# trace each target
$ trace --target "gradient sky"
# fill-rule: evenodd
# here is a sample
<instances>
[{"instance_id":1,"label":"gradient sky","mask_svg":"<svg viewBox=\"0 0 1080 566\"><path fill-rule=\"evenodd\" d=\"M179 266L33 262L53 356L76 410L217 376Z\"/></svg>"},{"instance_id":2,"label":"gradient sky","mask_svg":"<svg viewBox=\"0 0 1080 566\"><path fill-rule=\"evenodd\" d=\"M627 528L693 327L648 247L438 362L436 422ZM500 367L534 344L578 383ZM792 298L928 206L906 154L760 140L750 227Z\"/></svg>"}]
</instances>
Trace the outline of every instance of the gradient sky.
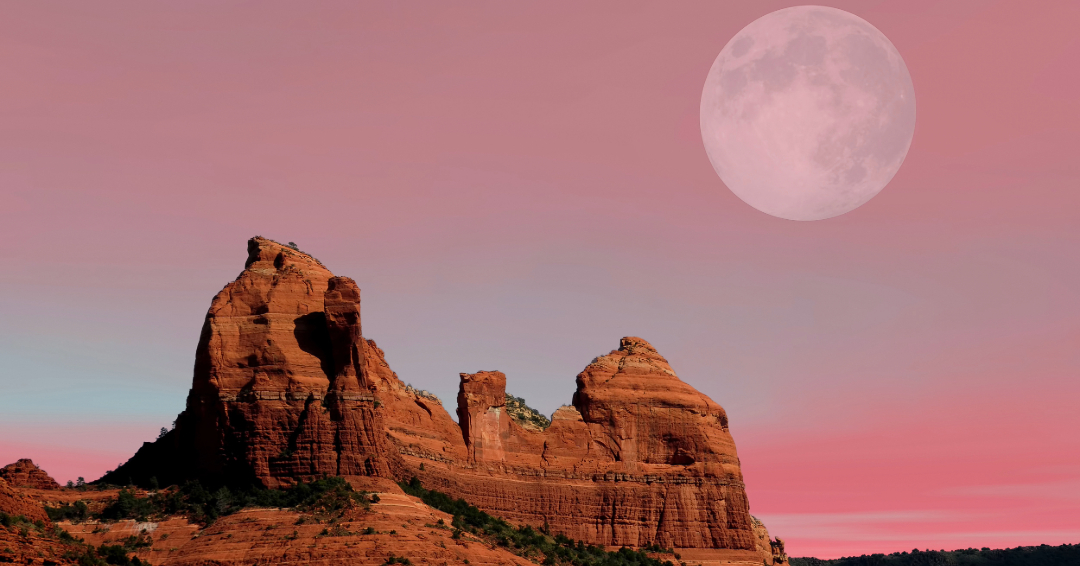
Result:
<instances>
[{"instance_id":1,"label":"gradient sky","mask_svg":"<svg viewBox=\"0 0 1080 566\"><path fill-rule=\"evenodd\" d=\"M183 409L201 321L212 297L243 268L246 238L257 234L298 244L339 274L354 277L363 289L363 333L377 341L402 379L454 403L459 371L506 371L509 390L548 414L571 398L576 373L627 335L643 336L657 346L683 379L728 409L754 512L795 556L1080 542L1080 66L1080 2L902 1L829 3L868 20L890 38L908 63L918 99L918 123L908 158L891 184L865 206L835 219L806 223L781 220L750 209L722 185L705 156L697 124L700 91L710 64L732 34L785 2L576 3L132 2L10 2L0 7L0 462L31 457L59 480L96 477L125 459Z\"/></svg>"}]
</instances>

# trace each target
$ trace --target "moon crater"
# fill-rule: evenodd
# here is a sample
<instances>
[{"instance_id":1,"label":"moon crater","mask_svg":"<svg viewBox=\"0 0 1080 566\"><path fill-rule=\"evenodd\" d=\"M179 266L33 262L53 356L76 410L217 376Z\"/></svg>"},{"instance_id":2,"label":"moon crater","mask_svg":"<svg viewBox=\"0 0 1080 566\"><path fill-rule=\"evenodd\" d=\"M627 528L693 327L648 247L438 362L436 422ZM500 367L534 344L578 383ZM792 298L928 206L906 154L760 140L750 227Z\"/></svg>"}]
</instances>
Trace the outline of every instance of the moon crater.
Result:
<instances>
[{"instance_id":1,"label":"moon crater","mask_svg":"<svg viewBox=\"0 0 1080 566\"><path fill-rule=\"evenodd\" d=\"M715 170L726 185L745 202L767 214L793 220L817 220L833 217L857 208L877 194L894 177L909 149L915 126L915 98L911 78L901 56L889 40L868 22L842 10L817 6L800 6L773 12L749 24L729 41L715 60L704 85L699 115L704 147Z\"/></svg>"}]
</instances>

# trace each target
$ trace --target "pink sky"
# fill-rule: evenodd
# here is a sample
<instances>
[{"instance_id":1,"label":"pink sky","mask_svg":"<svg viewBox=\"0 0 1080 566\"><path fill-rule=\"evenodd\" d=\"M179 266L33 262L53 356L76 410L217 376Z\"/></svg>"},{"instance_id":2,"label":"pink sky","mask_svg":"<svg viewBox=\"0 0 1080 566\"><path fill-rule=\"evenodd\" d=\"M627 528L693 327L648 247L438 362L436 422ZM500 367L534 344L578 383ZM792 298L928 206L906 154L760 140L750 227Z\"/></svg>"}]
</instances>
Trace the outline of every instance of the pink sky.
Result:
<instances>
[{"instance_id":1,"label":"pink sky","mask_svg":"<svg viewBox=\"0 0 1080 566\"><path fill-rule=\"evenodd\" d=\"M0 13L0 407L0 463L30 456L60 480L96 477L129 455L183 408L201 320L212 296L243 267L245 239L256 234L296 243L364 288L364 334L377 340L402 378L452 401L459 371L503 370L511 390L547 413L570 400L575 373L626 335L640 335L657 345L682 378L726 407L740 452L752 507L795 556L1080 542L1080 164L1080 3L976 1L830 2L867 20L889 37L907 62L919 101L916 134L905 164L884 192L853 213L804 224L769 217L742 203L721 184L705 156L698 130L698 99L708 67L728 39L749 22L789 3L350 3L9 3Z\"/></svg>"}]
</instances>

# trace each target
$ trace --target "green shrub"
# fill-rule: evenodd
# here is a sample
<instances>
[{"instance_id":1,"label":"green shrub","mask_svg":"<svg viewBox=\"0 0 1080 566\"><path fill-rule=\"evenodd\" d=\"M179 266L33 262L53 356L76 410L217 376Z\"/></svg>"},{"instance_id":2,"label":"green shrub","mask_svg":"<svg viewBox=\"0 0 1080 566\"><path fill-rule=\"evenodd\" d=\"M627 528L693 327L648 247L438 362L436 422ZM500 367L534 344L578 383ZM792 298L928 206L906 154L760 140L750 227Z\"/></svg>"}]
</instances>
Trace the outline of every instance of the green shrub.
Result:
<instances>
[{"instance_id":1,"label":"green shrub","mask_svg":"<svg viewBox=\"0 0 1080 566\"><path fill-rule=\"evenodd\" d=\"M550 426L551 420L535 409L527 405L524 399L506 392L505 397L506 411L509 416L519 424L526 428L532 428L543 430Z\"/></svg>"},{"instance_id":2,"label":"green shrub","mask_svg":"<svg viewBox=\"0 0 1080 566\"><path fill-rule=\"evenodd\" d=\"M141 522L147 521L149 516L154 515L157 509L153 502L148 498L140 498L133 492L125 489L121 489L116 499L102 510L100 518L106 520L134 519Z\"/></svg>"},{"instance_id":3,"label":"green shrub","mask_svg":"<svg viewBox=\"0 0 1080 566\"><path fill-rule=\"evenodd\" d=\"M116 566L143 566L144 563L137 557L128 557L129 550L124 545L106 545L102 544L97 550L97 554L105 563Z\"/></svg>"},{"instance_id":4,"label":"green shrub","mask_svg":"<svg viewBox=\"0 0 1080 566\"><path fill-rule=\"evenodd\" d=\"M41 520L33 521L22 515L11 515L4 512L0 512L0 526L11 528L12 527L18 528L24 534L21 536L26 536L31 528L38 531L44 531L44 524Z\"/></svg>"},{"instance_id":5,"label":"green shrub","mask_svg":"<svg viewBox=\"0 0 1080 566\"><path fill-rule=\"evenodd\" d=\"M247 507L265 507L294 508L304 511L334 517L355 506L369 507L372 498L366 493L354 491L344 478L332 477L299 484L288 489L274 490L254 486L230 487L224 486L212 491L197 481L191 481L178 488L157 492L141 497L126 489L120 490L118 496L93 518L109 521L128 519L146 521L150 518L184 514L199 522L209 523L224 515L228 515ZM79 510L62 507L50 512L50 517L78 514Z\"/></svg>"}]
</instances>

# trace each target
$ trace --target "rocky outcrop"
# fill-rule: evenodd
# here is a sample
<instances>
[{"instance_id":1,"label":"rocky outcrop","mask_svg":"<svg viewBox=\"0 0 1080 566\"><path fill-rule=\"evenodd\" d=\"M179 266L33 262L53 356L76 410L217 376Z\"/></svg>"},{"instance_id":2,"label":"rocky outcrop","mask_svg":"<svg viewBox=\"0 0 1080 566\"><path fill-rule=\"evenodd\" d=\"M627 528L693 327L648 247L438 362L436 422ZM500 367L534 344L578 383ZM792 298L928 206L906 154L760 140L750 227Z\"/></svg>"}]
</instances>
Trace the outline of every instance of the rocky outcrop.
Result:
<instances>
[{"instance_id":1,"label":"rocky outcrop","mask_svg":"<svg viewBox=\"0 0 1080 566\"><path fill-rule=\"evenodd\" d=\"M415 471L427 483L513 521L541 525L575 538L611 546L659 544L664 547L757 550L756 541L735 448L723 408L678 379L664 358L645 339L623 338L619 349L597 358L579 376L573 405L557 410L549 427L541 431L526 430L506 414L505 376L499 372L462 373L458 401L459 424L467 447L465 456L426 463L406 449L403 453L407 464Z\"/></svg>"},{"instance_id":2,"label":"rocky outcrop","mask_svg":"<svg viewBox=\"0 0 1080 566\"><path fill-rule=\"evenodd\" d=\"M752 523L754 532L756 539L755 543L758 551L762 559L765 564L772 564L776 566L787 566L789 563L783 540L779 538L774 539L770 538L769 532L763 523L755 517L752 517Z\"/></svg>"},{"instance_id":3,"label":"rocky outcrop","mask_svg":"<svg viewBox=\"0 0 1080 566\"><path fill-rule=\"evenodd\" d=\"M619 349L596 359L577 376L578 389L574 396L574 404L590 427L595 443L615 461L626 462L632 467L651 465L693 467L697 464L712 475L741 479L734 443L729 431L726 413L720 406L679 379L666 360L645 340L633 337L621 339Z\"/></svg>"},{"instance_id":4,"label":"rocky outcrop","mask_svg":"<svg viewBox=\"0 0 1080 566\"><path fill-rule=\"evenodd\" d=\"M258 236L248 241L248 256L244 271L215 297L206 316L196 354L193 382L185 410L177 419L176 428L154 443L147 443L130 461L101 479L106 483L147 483L152 476L162 483L175 483L193 477L216 481L253 481L272 488L330 475L361 477L391 477L390 464L397 456L388 445L370 381L365 377L366 341L362 338L359 315L359 290L351 279L335 276L311 256Z\"/></svg>"},{"instance_id":5,"label":"rocky outcrop","mask_svg":"<svg viewBox=\"0 0 1080 566\"><path fill-rule=\"evenodd\" d=\"M366 340L365 368L379 401L380 411L388 437L399 454L417 458L421 461L451 462L467 459L467 448L460 428L445 409L440 401L403 383L391 369L386 361L384 353L373 340ZM415 466L404 466L396 469L396 476L406 477Z\"/></svg>"},{"instance_id":6,"label":"rocky outcrop","mask_svg":"<svg viewBox=\"0 0 1080 566\"><path fill-rule=\"evenodd\" d=\"M60 488L59 484L50 476L29 459L21 459L0 469L0 478L5 479L10 486L17 487L52 490Z\"/></svg>"},{"instance_id":7,"label":"rocky outcrop","mask_svg":"<svg viewBox=\"0 0 1080 566\"><path fill-rule=\"evenodd\" d=\"M326 475L342 475L355 482L419 477L428 487L444 491L513 522L541 526L593 544L724 550L758 556L767 564L782 562L767 532L751 518L739 461L723 408L681 380L655 348L642 338L623 337L617 349L595 359L579 374L572 404L555 411L549 426L523 426L520 415L509 411L505 375L496 371L461 374L456 423L438 399L403 383L388 365L383 350L362 336L359 289L351 279L334 276L314 258L266 239L253 238L244 272L216 296L207 314L197 352L192 390L174 429L103 480L172 483L191 477L251 481L273 488Z\"/></svg>"},{"instance_id":8,"label":"rocky outcrop","mask_svg":"<svg viewBox=\"0 0 1080 566\"><path fill-rule=\"evenodd\" d=\"M48 524L49 520L42 504L9 484L6 480L0 477L0 512L13 516L21 516L31 521L41 521Z\"/></svg>"},{"instance_id":9,"label":"rocky outcrop","mask_svg":"<svg viewBox=\"0 0 1080 566\"><path fill-rule=\"evenodd\" d=\"M506 443L517 436L511 428L517 423L506 414L505 399L506 376L501 372L494 371L471 374L461 373L458 397L458 421L465 440L470 461L503 462L506 458Z\"/></svg>"}]
</instances>

